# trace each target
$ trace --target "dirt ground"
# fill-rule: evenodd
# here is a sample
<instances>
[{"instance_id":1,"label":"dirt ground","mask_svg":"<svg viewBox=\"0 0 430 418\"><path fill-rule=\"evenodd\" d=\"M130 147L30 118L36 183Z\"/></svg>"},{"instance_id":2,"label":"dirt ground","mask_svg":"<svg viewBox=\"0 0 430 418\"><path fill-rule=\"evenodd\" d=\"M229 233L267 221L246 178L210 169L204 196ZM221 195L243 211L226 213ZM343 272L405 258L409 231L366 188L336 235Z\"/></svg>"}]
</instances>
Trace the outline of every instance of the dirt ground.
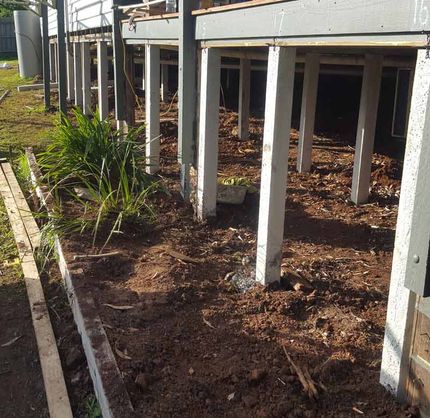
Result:
<instances>
[{"instance_id":1,"label":"dirt ground","mask_svg":"<svg viewBox=\"0 0 430 418\"><path fill-rule=\"evenodd\" d=\"M93 293L138 417L343 417L355 416L384 417L414 417L415 410L397 404L378 383L402 164L387 155L374 154L371 192L370 203L356 208L349 200L354 151L351 145L339 140L320 137L315 139L311 174L295 173L297 132L293 132L290 153L283 260L284 278L279 286L265 288L258 286L249 292L240 294L226 277L232 271L250 276L254 267L258 216L258 193L248 194L243 206L218 205L218 219L201 225L194 220L192 208L183 202L179 194L178 167L176 163L176 124L170 121L163 123L162 159L160 176L172 194L158 196L153 203L158 218L155 226L139 229L131 227L109 244L105 251L120 250L120 256L99 259L96 263L74 262L70 266L84 268L83 285ZM251 140L238 142L235 132L237 117L235 113L222 112L220 128L219 177L239 176L248 178L259 188L262 140L262 120L251 119ZM305 392L286 354L304 371L308 371L316 385L318 396L312 400ZM65 240L67 257L92 251L89 237L75 236ZM291 286L297 279L305 283L296 290Z\"/></svg>"},{"instance_id":2,"label":"dirt ground","mask_svg":"<svg viewBox=\"0 0 430 418\"><path fill-rule=\"evenodd\" d=\"M35 337L31 320L31 315L24 282L21 277L19 262L14 245L13 237L9 230L3 227L9 222L4 206L0 198L0 231L1 235L0 246L0 393L0 417L49 417L48 413Z\"/></svg>"},{"instance_id":3,"label":"dirt ground","mask_svg":"<svg viewBox=\"0 0 430 418\"><path fill-rule=\"evenodd\" d=\"M51 321L56 337L61 362L73 413L75 418L96 418L101 417L100 410L94 394L93 386L82 345L81 338L77 330L67 297L63 281L56 263L52 263L47 271L42 277L44 289L50 312Z\"/></svg>"}]
</instances>

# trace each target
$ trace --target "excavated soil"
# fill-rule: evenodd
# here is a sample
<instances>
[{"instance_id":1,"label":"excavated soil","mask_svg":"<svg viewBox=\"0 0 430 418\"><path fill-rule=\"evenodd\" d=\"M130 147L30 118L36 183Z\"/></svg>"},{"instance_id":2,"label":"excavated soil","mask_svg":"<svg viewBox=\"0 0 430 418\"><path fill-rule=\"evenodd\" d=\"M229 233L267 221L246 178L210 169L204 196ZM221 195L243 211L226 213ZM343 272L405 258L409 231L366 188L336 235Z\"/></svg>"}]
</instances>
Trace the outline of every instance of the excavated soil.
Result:
<instances>
[{"instance_id":1,"label":"excavated soil","mask_svg":"<svg viewBox=\"0 0 430 418\"><path fill-rule=\"evenodd\" d=\"M349 143L322 137L315 138L312 172L298 175L295 170L297 132L293 132L289 168L283 260L284 278L280 285L267 288L259 286L246 293L238 293L226 276L233 271L250 276L255 260L259 194L248 194L243 206L219 205L217 219L204 225L194 221L192 208L183 202L179 194L178 167L176 163L176 124L169 121L163 123L161 180L169 187L170 195L161 194L152 200L157 216L156 225L145 227L126 226L124 234L116 236L104 251L120 251L119 255L90 262L71 262L69 266L84 269L82 285L92 292L138 417L345 417L362 415L372 417L414 417L415 410L397 404L378 383L401 173L401 162L382 154L374 154L372 177L372 193L368 204L356 208L349 200L354 151ZM222 112L220 130L219 177L245 176L259 187L262 144L262 120L251 119L251 140L239 142L235 134L237 114ZM68 259L74 255L94 253L89 237L71 236L64 243ZM312 398L304 390L288 356L316 385L317 395Z\"/></svg>"}]
</instances>

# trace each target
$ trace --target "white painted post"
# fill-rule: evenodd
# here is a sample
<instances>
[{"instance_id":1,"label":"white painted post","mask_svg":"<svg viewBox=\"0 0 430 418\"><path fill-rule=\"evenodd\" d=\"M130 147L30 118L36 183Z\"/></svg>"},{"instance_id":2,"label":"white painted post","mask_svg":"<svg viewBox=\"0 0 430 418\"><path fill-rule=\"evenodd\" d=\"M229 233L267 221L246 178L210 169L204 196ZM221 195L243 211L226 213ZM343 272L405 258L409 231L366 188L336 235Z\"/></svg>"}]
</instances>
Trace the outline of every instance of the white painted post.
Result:
<instances>
[{"instance_id":1,"label":"white painted post","mask_svg":"<svg viewBox=\"0 0 430 418\"><path fill-rule=\"evenodd\" d=\"M52 82L53 82L53 51L52 44L50 43L48 43L48 47L49 63L49 81Z\"/></svg>"},{"instance_id":2,"label":"white painted post","mask_svg":"<svg viewBox=\"0 0 430 418\"><path fill-rule=\"evenodd\" d=\"M67 72L67 96L69 101L71 102L73 101L75 97L74 88L74 59L73 55L72 44L68 43L67 44L67 49L66 53L67 65L66 64Z\"/></svg>"},{"instance_id":3,"label":"white painted post","mask_svg":"<svg viewBox=\"0 0 430 418\"><path fill-rule=\"evenodd\" d=\"M368 54L365 58L358 124L352 184L351 199L355 204L361 204L367 202L369 193L371 174L371 166L378 109L380 88L382 72L383 57L379 55L372 55Z\"/></svg>"},{"instance_id":4,"label":"white painted post","mask_svg":"<svg viewBox=\"0 0 430 418\"><path fill-rule=\"evenodd\" d=\"M244 140L249 139L249 127L250 105L250 93L251 85L250 87L251 75L251 63L250 59L241 59L240 62L239 87L239 98L238 121L238 135L239 139Z\"/></svg>"},{"instance_id":5,"label":"white painted post","mask_svg":"<svg viewBox=\"0 0 430 418\"><path fill-rule=\"evenodd\" d=\"M168 97L169 87L168 88L169 82L169 73L168 75L169 68L168 64L163 64L161 67L161 74L162 78L161 85L161 100L162 102L166 102L168 101Z\"/></svg>"},{"instance_id":6,"label":"white painted post","mask_svg":"<svg viewBox=\"0 0 430 418\"><path fill-rule=\"evenodd\" d=\"M306 54L305 63L305 71L304 75L302 99L301 110L300 129L298 145L297 162L297 170L301 173L310 171L312 160L312 148L314 129L317 98L320 60L319 54L308 53L310 54Z\"/></svg>"},{"instance_id":7,"label":"white painted post","mask_svg":"<svg viewBox=\"0 0 430 418\"><path fill-rule=\"evenodd\" d=\"M428 171L428 158L430 151L428 140L430 133L430 59L428 59L426 50L418 50L409 120L400 198L390 286L387 313L387 318L381 367L380 382L394 395L401 400L406 399L405 388L405 381L408 371L409 360L408 360L413 320L413 312L416 301L416 295L404 286L406 277L409 251L414 213L419 208L418 189L420 173L424 169Z\"/></svg>"},{"instance_id":8,"label":"white painted post","mask_svg":"<svg viewBox=\"0 0 430 418\"><path fill-rule=\"evenodd\" d=\"M98 105L101 121L107 118L109 114L108 101L108 64L107 45L107 41L98 41L97 46L97 63L98 85Z\"/></svg>"},{"instance_id":9,"label":"white painted post","mask_svg":"<svg viewBox=\"0 0 430 418\"><path fill-rule=\"evenodd\" d=\"M196 100L198 96L196 89L197 71L198 67L197 62L197 43L195 37L195 17L192 13L192 11L199 8L199 0L178 0L179 11L180 11L178 20L179 28L178 39L179 43L178 62L178 161L181 165L181 169L180 173L181 177L181 194L185 201L189 201L191 189L190 178L190 166L195 163L196 149L196 127L197 123L196 116Z\"/></svg>"},{"instance_id":10,"label":"white painted post","mask_svg":"<svg viewBox=\"0 0 430 418\"><path fill-rule=\"evenodd\" d=\"M143 63L142 80L142 90L145 91L145 71L146 73L145 67L146 69L145 60Z\"/></svg>"},{"instance_id":11,"label":"white painted post","mask_svg":"<svg viewBox=\"0 0 430 418\"><path fill-rule=\"evenodd\" d=\"M145 97L146 131L146 171L150 174L154 174L159 170L160 148L160 47L156 45L145 45L145 78L146 82Z\"/></svg>"},{"instance_id":12,"label":"white painted post","mask_svg":"<svg viewBox=\"0 0 430 418\"><path fill-rule=\"evenodd\" d=\"M90 42L84 42L81 47L82 57L82 82L83 104L83 113L86 115L90 114L91 110L91 65L90 46Z\"/></svg>"},{"instance_id":13,"label":"white painted post","mask_svg":"<svg viewBox=\"0 0 430 418\"><path fill-rule=\"evenodd\" d=\"M219 111L221 60L219 51L214 48L203 48L201 52L200 112L199 119L198 159L197 186L197 216L200 221L216 215L217 185L218 147Z\"/></svg>"},{"instance_id":14,"label":"white painted post","mask_svg":"<svg viewBox=\"0 0 430 418\"><path fill-rule=\"evenodd\" d=\"M55 59L54 61L55 67L54 65L55 80L58 84L59 80L59 66L58 47L58 42L54 44L54 55Z\"/></svg>"},{"instance_id":15,"label":"white painted post","mask_svg":"<svg viewBox=\"0 0 430 418\"><path fill-rule=\"evenodd\" d=\"M78 106L82 108L83 103L82 86L82 67L81 44L78 42L74 42L73 45L74 67L74 79L75 101L75 106Z\"/></svg>"},{"instance_id":16,"label":"white painted post","mask_svg":"<svg viewBox=\"0 0 430 418\"><path fill-rule=\"evenodd\" d=\"M294 85L296 49L289 47L270 47L268 62L263 149L258 230L257 249L256 280L265 285L280 280L280 274L282 255L282 246L284 231L285 210L288 158Z\"/></svg>"}]
</instances>

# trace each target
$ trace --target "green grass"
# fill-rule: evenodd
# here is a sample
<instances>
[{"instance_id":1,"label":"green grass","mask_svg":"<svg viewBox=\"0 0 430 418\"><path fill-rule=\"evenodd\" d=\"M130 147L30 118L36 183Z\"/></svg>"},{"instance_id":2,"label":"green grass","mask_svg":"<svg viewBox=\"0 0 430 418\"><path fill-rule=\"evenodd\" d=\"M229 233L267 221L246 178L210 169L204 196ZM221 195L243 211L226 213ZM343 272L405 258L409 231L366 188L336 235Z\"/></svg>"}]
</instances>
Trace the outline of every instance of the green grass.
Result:
<instances>
[{"instance_id":1,"label":"green grass","mask_svg":"<svg viewBox=\"0 0 430 418\"><path fill-rule=\"evenodd\" d=\"M11 90L10 94L0 105L0 157L8 155L10 147L16 152L26 146L33 146L38 149L44 148L49 141L49 135L54 126L54 123L58 116L54 113L44 113L43 96L42 91L38 91L18 92L16 88L20 85L33 83L33 79L20 78L18 70L18 61L14 57L0 55L0 64L6 62L13 67L10 69L0 69L0 95L6 90Z\"/></svg>"},{"instance_id":2,"label":"green grass","mask_svg":"<svg viewBox=\"0 0 430 418\"><path fill-rule=\"evenodd\" d=\"M21 78L18 71L18 61L16 57L5 55L0 55L0 65L7 63L13 67L10 69L0 69L0 88L9 89L15 88L20 85L29 84L33 83L33 78Z\"/></svg>"},{"instance_id":3,"label":"green grass","mask_svg":"<svg viewBox=\"0 0 430 418\"><path fill-rule=\"evenodd\" d=\"M9 220L3 201L0 198L0 273L0 298L8 295L11 293L22 292L24 289L24 285L22 279L21 281L22 275L21 267L13 234L10 227Z\"/></svg>"},{"instance_id":4,"label":"green grass","mask_svg":"<svg viewBox=\"0 0 430 418\"><path fill-rule=\"evenodd\" d=\"M85 418L102 418L101 409L97 400L94 395L89 395L84 404L84 413Z\"/></svg>"}]
</instances>

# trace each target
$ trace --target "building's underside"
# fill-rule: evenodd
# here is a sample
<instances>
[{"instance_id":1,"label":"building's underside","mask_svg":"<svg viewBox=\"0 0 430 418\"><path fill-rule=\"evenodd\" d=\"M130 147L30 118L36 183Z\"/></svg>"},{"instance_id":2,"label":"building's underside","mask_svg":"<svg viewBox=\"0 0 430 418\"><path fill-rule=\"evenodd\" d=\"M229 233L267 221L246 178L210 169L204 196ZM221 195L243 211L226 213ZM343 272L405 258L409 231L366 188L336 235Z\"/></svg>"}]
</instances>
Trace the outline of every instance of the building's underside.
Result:
<instances>
[{"instance_id":1,"label":"building's underside","mask_svg":"<svg viewBox=\"0 0 430 418\"><path fill-rule=\"evenodd\" d=\"M427 310L426 262L429 248L428 195L425 191L430 154L427 138L430 116L428 104L430 97L430 60L428 56L430 25L430 4L425 1L399 0L395 1L341 0L301 0L279 1L256 0L198 11L197 1L179 0L179 13L142 17L134 7L115 7L106 25L67 32L68 51L59 46L55 28L50 31L51 58L65 53L66 60L51 59L51 79L58 79L60 94L90 112L91 69L90 64L92 48L97 50L99 110L103 118L108 115L109 60L112 56L115 99L115 116L119 130L134 124L135 64L144 65L144 81L148 171L155 174L159 168L160 136L160 84L167 90L169 69L177 68L178 104L178 160L181 165L181 183L183 198L188 199L190 191L189 169L193 165L197 171L197 214L200 221L216 215L219 102L221 69L239 69L238 94L239 138L246 139L249 133L250 99L252 95L250 85L251 73L259 72L267 80L264 104L264 133L256 269L257 280L264 284L279 280L285 209L288 148L288 138L293 116L293 95L295 75L303 73L297 169L300 173L309 171L312 163L312 144L316 114L318 85L320 73L332 76L331 86L336 87L336 77L350 75L361 77L361 95L357 120L355 158L352 180L351 200L356 204L365 204L369 195L370 178L382 78L392 77L392 96L396 102L389 119L400 124L388 134L401 137L406 133L408 113L409 124L391 283L381 376L381 383L400 398L405 398L407 377L411 366L422 380L429 379L428 363L420 357L409 359L415 308L424 314Z\"/></svg>"}]
</instances>

